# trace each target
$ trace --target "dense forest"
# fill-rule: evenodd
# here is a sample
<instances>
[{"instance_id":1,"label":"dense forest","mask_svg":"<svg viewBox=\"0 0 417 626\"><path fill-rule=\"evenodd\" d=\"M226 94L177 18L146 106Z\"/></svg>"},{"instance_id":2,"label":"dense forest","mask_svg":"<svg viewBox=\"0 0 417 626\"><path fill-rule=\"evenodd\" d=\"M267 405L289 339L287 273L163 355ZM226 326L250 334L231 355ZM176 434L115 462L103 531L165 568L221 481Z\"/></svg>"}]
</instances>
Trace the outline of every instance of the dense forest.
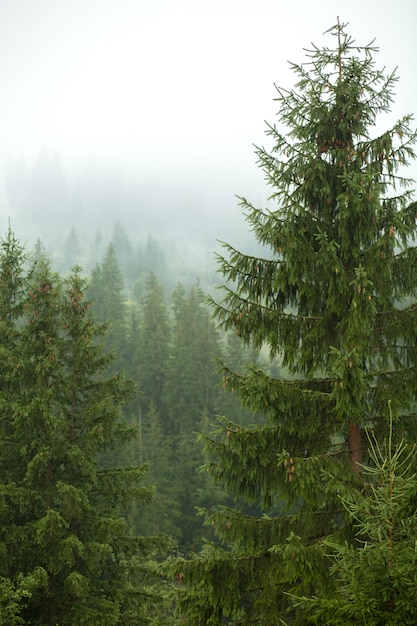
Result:
<instances>
[{"instance_id":1,"label":"dense forest","mask_svg":"<svg viewBox=\"0 0 417 626\"><path fill-rule=\"evenodd\" d=\"M3 391L2 408L3 474L2 547L5 557L0 615L0 624L102 624L174 623L170 600L166 601L154 568L171 554L188 558L202 548L203 541L213 539L211 529L205 529L198 509L234 502L226 490L212 484L203 466L204 458L199 435L211 429L218 415L227 414L245 425L259 418L244 407L237 395L225 393L216 361L221 355L241 370L263 357L243 345L234 334L217 330L199 282L172 285L163 252L152 237L134 249L120 223L115 224L112 240L95 244L104 251L91 272L84 272L75 260L84 254L73 228L64 247L52 253L58 272L40 239L31 250L9 229L1 243ZM99 517L96 498L105 498L102 523L123 524L122 528L142 557L132 552L128 558L140 560L140 573L123 581L127 589L135 582L142 597L123 607L116 602L117 589L103 600L91 591L92 580L104 576L96 562L94 574L87 574L78 561L87 559L87 540L99 551L100 538L97 523L81 533L79 523L88 525L87 497ZM102 550L115 552L122 530L116 528L115 537L107 536ZM64 483L62 471L69 472L70 448L82 449ZM105 490L91 496L88 481L105 480ZM84 351L95 353L91 363L84 364ZM62 443L60 429L68 429L68 439ZM110 422L103 403L113 406ZM15 542L22 542L22 554L15 551ZM56 597L68 592L61 603ZM44 552L51 553L47 560L40 555ZM82 585L88 579L88 594ZM77 609L70 605L77 598Z\"/></svg>"},{"instance_id":2,"label":"dense forest","mask_svg":"<svg viewBox=\"0 0 417 626\"><path fill-rule=\"evenodd\" d=\"M136 626L140 624L338 626L360 623L375 626L417 623L415 548L417 476L417 350L417 255L415 246L417 205L404 169L413 158L417 135L407 114L386 132L374 132L377 115L389 111L397 78L374 67L375 46L358 47L340 21L328 32L334 46L307 51L307 62L292 67L298 81L294 90L277 89L278 123L266 127L273 148L256 147L258 163L271 190L271 209L257 208L243 196L240 202L255 242L245 253L226 242L216 257L220 278L200 256L178 265L172 249L152 234L136 239L120 219L88 236L70 227L62 245L53 235L61 230L54 205L62 195L56 162L56 185L50 189L50 241L27 246L10 227L2 239L0 253L1 408L0 449L0 624L38 626ZM9 203L33 220L32 208L39 198L32 183L23 191L13 182L17 166L12 164L8 177Z\"/></svg>"},{"instance_id":3,"label":"dense forest","mask_svg":"<svg viewBox=\"0 0 417 626\"><path fill-rule=\"evenodd\" d=\"M217 415L227 413L238 421L257 420L256 415L244 408L239 398L224 392L217 359L224 358L241 370L262 360L269 364L269 357L243 345L233 333L226 333L216 328L199 277L192 276L195 266L183 272L184 281L175 284L166 252L151 235L141 245L133 246L121 223L116 222L109 241L103 242L98 232L84 250L79 243L75 229L70 230L64 247L48 251L40 239L32 249L26 249L29 262L50 264L66 277L76 266L86 281L86 294L95 322L106 326L103 344L105 351L115 356L109 372L121 371L138 386L135 398L125 410L126 419L138 429L137 448L131 451L134 459L149 463L149 483L156 485L157 476L165 476L165 489L159 484L153 503L143 515L150 517L146 524L155 531L171 534L185 552L197 544L192 534L201 535L201 524L194 516L195 507L214 496L203 497L208 482L204 475L199 479L197 469L202 463L201 447L196 441L197 435L214 423ZM91 254L91 248L96 250L96 265L88 273L77 263ZM188 471L184 466L184 459L195 459ZM152 512L153 506L161 508L161 517ZM192 488L188 481L198 481ZM166 461L160 454L166 450ZM173 498L178 486L178 499ZM194 528L190 535L186 528ZM276 369L275 361L269 365Z\"/></svg>"}]
</instances>

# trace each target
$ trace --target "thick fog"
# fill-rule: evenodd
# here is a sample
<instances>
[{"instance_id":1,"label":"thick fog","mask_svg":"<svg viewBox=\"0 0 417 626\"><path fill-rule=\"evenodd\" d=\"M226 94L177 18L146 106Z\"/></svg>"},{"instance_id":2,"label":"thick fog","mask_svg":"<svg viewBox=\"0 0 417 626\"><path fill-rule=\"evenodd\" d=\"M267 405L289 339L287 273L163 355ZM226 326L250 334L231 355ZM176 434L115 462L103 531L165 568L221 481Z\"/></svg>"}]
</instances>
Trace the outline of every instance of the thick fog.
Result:
<instances>
[{"instance_id":1,"label":"thick fog","mask_svg":"<svg viewBox=\"0 0 417 626\"><path fill-rule=\"evenodd\" d=\"M414 65L417 43L414 33L417 11L414 0L383 1L335 0L285 2L278 0L117 0L0 0L0 229L4 234L10 220L12 227L30 241L66 238L72 226L81 234L110 231L119 220L132 238L152 235L184 245L213 250L218 239L244 243L250 237L235 195L247 196L255 204L266 204L268 191L257 168L253 144L268 144L264 120L274 123L276 110L274 83L291 89L294 78L287 61L302 62L311 41L319 45L325 40L322 33L338 20L349 23L349 31L361 45L375 38L380 50L375 63L390 70L398 66L400 79L390 121L417 110L417 93Z\"/></svg>"}]
</instances>

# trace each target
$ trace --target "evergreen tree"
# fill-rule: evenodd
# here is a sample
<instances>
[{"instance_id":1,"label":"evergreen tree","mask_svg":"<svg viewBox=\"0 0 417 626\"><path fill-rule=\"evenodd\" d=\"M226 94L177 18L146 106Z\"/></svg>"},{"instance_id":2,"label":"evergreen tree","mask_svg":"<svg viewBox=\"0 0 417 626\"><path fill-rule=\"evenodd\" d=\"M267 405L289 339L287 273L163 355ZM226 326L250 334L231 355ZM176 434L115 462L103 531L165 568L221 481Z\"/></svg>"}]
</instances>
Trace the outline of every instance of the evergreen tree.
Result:
<instances>
[{"instance_id":1,"label":"evergreen tree","mask_svg":"<svg viewBox=\"0 0 417 626\"><path fill-rule=\"evenodd\" d=\"M102 264L97 264L91 275L88 293L89 297L92 301L95 320L99 323L108 324L108 330L105 340L106 350L115 352L116 358L113 369L121 369L126 360L129 349L127 344L128 330L128 325L123 276L112 243L107 248Z\"/></svg>"},{"instance_id":2,"label":"evergreen tree","mask_svg":"<svg viewBox=\"0 0 417 626\"><path fill-rule=\"evenodd\" d=\"M100 229L97 229L94 235L94 237L89 246L88 254L86 255L87 259L86 268L84 269L93 270L98 264L97 260L103 258L103 249L104 243L102 234Z\"/></svg>"},{"instance_id":3,"label":"evergreen tree","mask_svg":"<svg viewBox=\"0 0 417 626\"><path fill-rule=\"evenodd\" d=\"M224 340L221 346L220 357L219 361L227 363L229 368L242 376L252 366L259 365L259 352L253 350L245 344L240 337L229 331L225 333ZM222 415L226 416L229 421L245 425L256 423L260 423L265 419L263 414L256 414L243 404L239 395L231 391L223 381L218 402L218 407Z\"/></svg>"},{"instance_id":4,"label":"evergreen tree","mask_svg":"<svg viewBox=\"0 0 417 626\"><path fill-rule=\"evenodd\" d=\"M152 404L150 409L142 418L142 426L140 436L140 459L147 463L149 468L145 482L155 490L152 500L146 508L141 507L134 512L133 518L135 526L143 535L167 535L174 539L178 539L182 522L179 503L179 482L176 473L176 468L172 463L171 439L167 436L162 427L160 417Z\"/></svg>"},{"instance_id":5,"label":"evergreen tree","mask_svg":"<svg viewBox=\"0 0 417 626\"><path fill-rule=\"evenodd\" d=\"M79 237L73 225L72 226L64 244L62 257L61 262L63 269L63 271L67 271L74 266L81 264L82 247L80 243Z\"/></svg>"},{"instance_id":6,"label":"evergreen tree","mask_svg":"<svg viewBox=\"0 0 417 626\"><path fill-rule=\"evenodd\" d=\"M138 379L140 394L139 398L140 404L140 413L144 415L148 414L152 407L159 415L163 428L166 429L166 409L163 395L166 382L167 368L170 355L170 328L167 309L164 299L164 292L160 283L152 272L146 281L146 291L142 303L140 334L136 355L137 370L136 375Z\"/></svg>"},{"instance_id":7,"label":"evergreen tree","mask_svg":"<svg viewBox=\"0 0 417 626\"><path fill-rule=\"evenodd\" d=\"M35 244L31 257L35 260L45 260L49 258L49 255L46 248L44 244L39 237L35 243Z\"/></svg>"},{"instance_id":8,"label":"evergreen tree","mask_svg":"<svg viewBox=\"0 0 417 626\"><path fill-rule=\"evenodd\" d=\"M0 375L1 384L0 405L0 551L2 557L0 561L0 625L5 626L23 624L21 613L30 595L30 582L25 576L13 577L13 569L7 559L9 523L15 514L16 504L20 498L19 490L15 483L16 472L20 470L16 446L13 436L12 414L20 388L18 377L14 374L21 368L21 363L16 353L16 349L19 339L17 324L23 313L23 299L25 280L24 267L27 257L24 249L9 229L6 239L1 241L0 264Z\"/></svg>"},{"instance_id":9,"label":"evergreen tree","mask_svg":"<svg viewBox=\"0 0 417 626\"><path fill-rule=\"evenodd\" d=\"M331 560L331 583L325 597L298 599L297 605L304 608L306 615L312 623L322 626L348 626L361 623L371 626L413 626L417 621L417 608L414 592L417 582L415 539L417 530L416 502L417 484L417 462L415 445L407 445L404 440L394 447L391 433L382 447L377 441L370 439L370 465L364 467L365 484L362 493L357 493L355 502L342 501L355 532L355 540L352 544L336 543L335 539L325 541L323 549Z\"/></svg>"},{"instance_id":10,"label":"evergreen tree","mask_svg":"<svg viewBox=\"0 0 417 626\"><path fill-rule=\"evenodd\" d=\"M22 577L17 584L13 584L11 580L7 578L0 578L0 622L1 626L19 626L24 624L21 614L25 607L30 596L30 580Z\"/></svg>"},{"instance_id":11,"label":"evergreen tree","mask_svg":"<svg viewBox=\"0 0 417 626\"><path fill-rule=\"evenodd\" d=\"M0 301L3 330L2 349L9 366L1 368L2 395L0 468L2 499L0 511L1 544L3 557L1 565L1 598L23 599L20 611L23 623L35 625L104 625L150 623L148 608L155 604L145 557L159 545L157 540L129 537L124 512L131 498L144 502L149 498L149 490L141 485L145 470L144 466L130 467L99 466L99 458L106 449L122 445L132 438L132 431L121 418L121 408L133 392L133 385L120 374L106 375L111 358L103 352L103 326L94 324L85 297L86 284L77 269L65 280L51 270L47 262L37 261L27 275L24 271L24 256L17 242L9 233L0 256L0 274L5 288Z\"/></svg>"},{"instance_id":12,"label":"evergreen tree","mask_svg":"<svg viewBox=\"0 0 417 626\"><path fill-rule=\"evenodd\" d=\"M172 463L175 479L175 492L178 498L181 520L177 537L180 549L184 552L194 551L200 546L202 537L201 521L196 514L196 508L206 505L213 495L213 490L207 489L207 475L199 472L204 460L201 449L196 439L196 431L200 430L202 420L214 422L217 404L219 377L216 372L213 356L219 348L218 336L208 311L204 304L203 294L198 286L193 287L187 292L181 283L173 292L173 309L174 315L172 351L168 369L164 395L167 409L167 431L170 435L172 447Z\"/></svg>"},{"instance_id":13,"label":"evergreen tree","mask_svg":"<svg viewBox=\"0 0 417 626\"><path fill-rule=\"evenodd\" d=\"M144 247L143 256L144 271L148 274L150 272L154 272L159 278L166 269L164 254L159 245L157 241L152 236L148 236Z\"/></svg>"},{"instance_id":14,"label":"evergreen tree","mask_svg":"<svg viewBox=\"0 0 417 626\"><path fill-rule=\"evenodd\" d=\"M204 297L198 285L191 288L187 294L183 285L179 284L174 291L172 296L174 317L173 344L165 393L169 422L169 432L176 435L188 434L192 432L205 411L214 416L217 395L216 388L219 378L216 374L213 358L219 349L219 342L216 330L207 309L204 305Z\"/></svg>"},{"instance_id":15,"label":"evergreen tree","mask_svg":"<svg viewBox=\"0 0 417 626\"><path fill-rule=\"evenodd\" d=\"M111 244L125 279L129 281L134 278L135 270L134 256L129 238L120 221L117 221L113 229Z\"/></svg>"},{"instance_id":16,"label":"evergreen tree","mask_svg":"<svg viewBox=\"0 0 417 626\"><path fill-rule=\"evenodd\" d=\"M396 431L407 440L416 441L414 405L417 386L416 324L417 252L410 244L416 235L416 203L412 201L409 181L401 176L401 169L412 157L416 134L410 127L411 116L405 116L386 132L374 133L377 115L389 110L396 78L375 68L373 44L359 48L339 23L329 31L336 46L312 49L305 64L291 66L299 80L291 91L278 88L279 123L268 127L273 149L257 148L258 161L272 189L273 208L261 210L242 199L250 226L267 253L262 257L249 256L225 244L227 254L218 261L226 281L224 301L212 304L219 323L258 349L267 345L272 355L279 355L290 378L273 377L259 366L242 375L223 365L224 385L237 391L247 406L266 415L265 425L247 429L225 421L206 443L209 455L216 458L207 466L212 476L241 497L263 505L264 517L252 517L229 509L214 510L208 518L223 545L207 544L199 558L172 565L179 581L180 608L188 624L309 624L308 620L289 595L322 597L328 585L329 560L320 547L323 540L337 530L348 541L352 538L351 522L338 497L351 502L355 488L362 488L363 426L370 428L377 440L386 435L389 422L388 402L390 398Z\"/></svg>"}]
</instances>

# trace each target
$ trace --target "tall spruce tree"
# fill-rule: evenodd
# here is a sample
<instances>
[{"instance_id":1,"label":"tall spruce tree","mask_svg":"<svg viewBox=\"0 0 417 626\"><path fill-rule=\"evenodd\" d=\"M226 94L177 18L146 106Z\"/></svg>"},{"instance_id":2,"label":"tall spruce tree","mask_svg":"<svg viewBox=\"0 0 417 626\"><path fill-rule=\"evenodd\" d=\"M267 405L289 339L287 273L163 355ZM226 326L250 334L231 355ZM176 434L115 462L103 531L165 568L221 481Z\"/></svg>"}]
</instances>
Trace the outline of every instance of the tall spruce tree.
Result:
<instances>
[{"instance_id":1,"label":"tall spruce tree","mask_svg":"<svg viewBox=\"0 0 417 626\"><path fill-rule=\"evenodd\" d=\"M271 190L271 209L258 209L242 198L248 221L266 255L249 256L228 245L218 262L226 281L224 301L211 303L219 323L256 348L268 347L271 354L279 356L290 377L273 377L259 367L239 375L223 364L224 385L238 392L247 407L267 414L264 426L243 428L225 420L205 445L212 460L206 469L239 497L263 505L264 517L252 517L227 508L210 511L206 521L215 528L221 545L207 544L199 558L172 565L179 582L179 604L188 624L309 624L308 618L293 601L290 594L320 597L328 585L329 559L320 548L323 539L336 532L349 542L352 536L351 522L338 496L352 502L363 487L363 427L371 428L377 440L387 432L389 422L388 399L392 407L395 432L414 442L416 437L417 353L415 347L417 324L417 250L411 245L416 235L416 203L412 201L411 182L402 176L402 168L414 157L413 146L417 138L409 114L381 134L378 115L389 111L397 75L378 70L374 64L375 46L358 46L339 22L328 32L335 45L321 49L313 46L304 64L291 66L297 77L294 90L277 89L278 124L268 126L267 133L273 142L272 149L258 148L256 154Z\"/></svg>"},{"instance_id":2,"label":"tall spruce tree","mask_svg":"<svg viewBox=\"0 0 417 626\"><path fill-rule=\"evenodd\" d=\"M5 595L14 602L20 597L22 604L19 610L23 623L35 625L105 625L149 623L156 604L145 558L158 544L157 540L130 536L124 513L131 498L145 502L150 492L141 485L145 467L112 467L99 462L104 450L122 445L132 437L132 431L121 418L121 407L132 395L133 385L118 373L111 376L107 373L112 358L103 351L104 326L94 323L85 296L86 284L76 269L64 280L50 269L48 262L37 261L27 272L22 250L11 235L3 242L0 258L0 277L4 288L0 301L2 330L1 405L0 481L2 498L0 510L1 553L0 572L2 603Z\"/></svg>"}]
</instances>

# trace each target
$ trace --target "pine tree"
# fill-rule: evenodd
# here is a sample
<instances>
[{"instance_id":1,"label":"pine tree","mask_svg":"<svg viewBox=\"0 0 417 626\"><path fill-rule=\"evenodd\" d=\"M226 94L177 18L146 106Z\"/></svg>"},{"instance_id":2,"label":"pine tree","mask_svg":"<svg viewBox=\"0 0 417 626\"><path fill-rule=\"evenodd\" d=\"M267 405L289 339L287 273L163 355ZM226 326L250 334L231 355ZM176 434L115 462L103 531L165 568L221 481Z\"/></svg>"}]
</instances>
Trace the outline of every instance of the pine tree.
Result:
<instances>
[{"instance_id":1,"label":"pine tree","mask_svg":"<svg viewBox=\"0 0 417 626\"><path fill-rule=\"evenodd\" d=\"M271 190L272 208L258 209L242 197L249 224L266 255L251 257L226 244L226 254L218 259L226 282L224 301L211 303L217 318L224 329L232 329L242 340L258 349L268 347L272 356L279 356L289 378L274 377L259 366L242 375L223 365L224 385L238 392L246 406L267 416L264 426L242 428L225 420L205 445L212 460L206 469L240 498L263 505L263 517L244 515L233 509L213 510L206 522L214 527L221 545L208 543L198 559L173 564L179 583L180 608L189 624L309 624L308 618L293 603L290 595L322 597L329 583L329 559L321 549L322 540L337 532L352 541L351 523L340 501L340 496L349 501L363 484L361 465L364 459L362 432L366 425L378 440L388 433L390 399L395 429L407 441L416 441L415 397L417 388L416 324L417 252L413 245L417 204L412 201L411 182L402 176L402 170L414 156L413 149L417 136L410 126L412 116L405 116L386 132L375 132L378 115L389 110L396 80L395 73L387 75L375 68L373 43L360 48L339 22L329 32L336 46L310 50L305 64L291 66L298 78L294 90L276 89L280 121L266 130L273 142L272 149L257 148L257 157Z\"/></svg>"},{"instance_id":2,"label":"pine tree","mask_svg":"<svg viewBox=\"0 0 417 626\"><path fill-rule=\"evenodd\" d=\"M183 523L179 506L179 495L180 485L176 471L176 467L172 463L171 438L167 436L162 427L160 418L152 404L150 410L142 417L141 439L140 443L141 447L140 457L149 467L144 484L148 484L155 489L153 499L146 508L140 507L139 511L133 511L133 519L138 531L145 535L167 535L177 540L180 535L180 529Z\"/></svg>"},{"instance_id":3,"label":"pine tree","mask_svg":"<svg viewBox=\"0 0 417 626\"><path fill-rule=\"evenodd\" d=\"M128 236L119 220L118 220L114 226L111 241L111 245L113 249L125 280L129 283L135 276L135 260L131 244Z\"/></svg>"},{"instance_id":4,"label":"pine tree","mask_svg":"<svg viewBox=\"0 0 417 626\"><path fill-rule=\"evenodd\" d=\"M240 337L236 336L234 332L228 331L224 337L224 341L221 347L219 362L224 362L236 373L243 374L249 370L251 366L260 366L260 356L259 351L252 350L242 342ZM245 425L262 422L264 418L263 414L257 415L242 403L240 396L236 393L231 392L223 382L221 389L221 396L218 401L218 406L221 414L227 416L229 421Z\"/></svg>"},{"instance_id":5,"label":"pine tree","mask_svg":"<svg viewBox=\"0 0 417 626\"><path fill-rule=\"evenodd\" d=\"M30 624L112 626L150 622L149 607L157 605L145 556L159 547L159 540L130 536L124 513L131 499L145 503L149 497L149 490L142 485L145 467L114 467L100 461L106 449L120 447L134 435L121 416L121 408L134 392L134 385L119 373L107 374L112 357L103 351L104 326L94 323L85 297L86 283L76 268L65 281L52 271L48 263L38 260L26 274L21 249L10 235L3 245L0 261L0 272L5 288L1 298L2 319L8 328L8 340L2 344L3 353L8 359L8 366L1 369L2 390L1 451L0 466L2 501L0 512L1 545L3 558L0 572L2 593L11 598L24 598L20 612L24 623Z\"/></svg>"},{"instance_id":6,"label":"pine tree","mask_svg":"<svg viewBox=\"0 0 417 626\"><path fill-rule=\"evenodd\" d=\"M81 264L81 256L83 252L79 237L77 232L74 226L72 226L63 246L61 262L63 272L66 272L76 265Z\"/></svg>"}]
</instances>

